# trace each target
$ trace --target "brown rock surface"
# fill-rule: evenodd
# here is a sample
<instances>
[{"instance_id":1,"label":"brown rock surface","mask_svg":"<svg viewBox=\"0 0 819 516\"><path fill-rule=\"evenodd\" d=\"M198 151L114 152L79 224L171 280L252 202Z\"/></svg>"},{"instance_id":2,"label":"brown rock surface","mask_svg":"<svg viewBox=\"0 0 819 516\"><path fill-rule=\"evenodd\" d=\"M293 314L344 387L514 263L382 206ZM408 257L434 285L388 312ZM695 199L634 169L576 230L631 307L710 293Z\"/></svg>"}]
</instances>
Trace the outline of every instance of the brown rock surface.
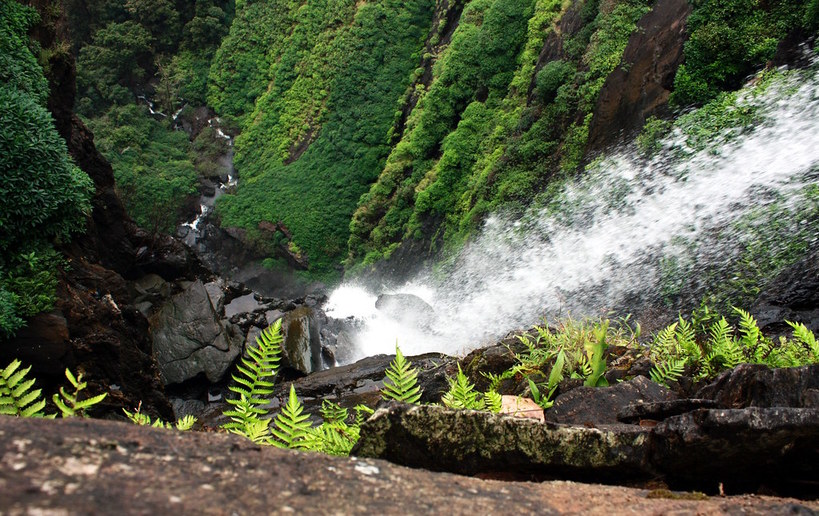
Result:
<instances>
[{"instance_id":1,"label":"brown rock surface","mask_svg":"<svg viewBox=\"0 0 819 516\"><path fill-rule=\"evenodd\" d=\"M810 514L819 508L819 503L760 496L748 496L687 500L652 497L664 492L560 481L537 483L486 480L405 468L377 460L351 459L258 447L239 437L225 434L185 433L96 420L66 420L54 421L0 417L0 512L6 514L168 514L264 514L293 512L311 514L418 514L422 513L477 514L503 513L508 514L731 514Z\"/></svg>"}]
</instances>

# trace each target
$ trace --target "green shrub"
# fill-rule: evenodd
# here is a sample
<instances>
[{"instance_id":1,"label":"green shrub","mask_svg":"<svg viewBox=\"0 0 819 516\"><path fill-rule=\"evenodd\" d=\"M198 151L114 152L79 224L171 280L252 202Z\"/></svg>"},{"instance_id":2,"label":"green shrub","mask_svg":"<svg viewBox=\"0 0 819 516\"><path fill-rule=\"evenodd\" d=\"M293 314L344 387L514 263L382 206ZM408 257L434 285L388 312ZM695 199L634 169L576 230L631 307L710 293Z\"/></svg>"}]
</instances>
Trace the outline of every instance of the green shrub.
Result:
<instances>
[{"instance_id":1,"label":"green shrub","mask_svg":"<svg viewBox=\"0 0 819 516\"><path fill-rule=\"evenodd\" d=\"M555 100L559 87L566 83L566 81L574 76L575 72L574 66L570 63L560 60L548 62L536 75L536 92L540 101L544 104L548 104Z\"/></svg>"}]
</instances>

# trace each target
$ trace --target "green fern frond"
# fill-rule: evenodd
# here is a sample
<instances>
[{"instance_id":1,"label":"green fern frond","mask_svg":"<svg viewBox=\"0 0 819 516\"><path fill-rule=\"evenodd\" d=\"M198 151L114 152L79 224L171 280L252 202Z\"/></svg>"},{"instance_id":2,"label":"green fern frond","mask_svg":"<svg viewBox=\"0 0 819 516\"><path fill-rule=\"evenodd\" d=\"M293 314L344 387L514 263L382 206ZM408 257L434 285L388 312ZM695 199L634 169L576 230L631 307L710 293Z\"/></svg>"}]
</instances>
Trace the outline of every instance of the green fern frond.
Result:
<instances>
[{"instance_id":1,"label":"green fern frond","mask_svg":"<svg viewBox=\"0 0 819 516\"><path fill-rule=\"evenodd\" d=\"M74 393L66 392L65 387L60 387L58 394L54 394L52 399L55 404L60 410L63 418L78 416L83 417L87 417L85 410L99 403L107 397L107 392L84 400L79 400L80 393L87 387L87 382L82 381L82 376L81 372L76 378L70 370L66 368L65 375L69 382L74 388Z\"/></svg>"},{"instance_id":2,"label":"green fern frond","mask_svg":"<svg viewBox=\"0 0 819 516\"><path fill-rule=\"evenodd\" d=\"M650 376L651 380L657 383L668 387L670 382L679 380L684 371L686 360L681 358L679 359L670 358L668 362L655 365L650 372Z\"/></svg>"},{"instance_id":3,"label":"green fern frond","mask_svg":"<svg viewBox=\"0 0 819 516\"><path fill-rule=\"evenodd\" d=\"M474 390L474 384L470 383L467 378L463 373L459 363L458 368L458 372L455 379L448 378L450 386L449 390L444 394L441 400L443 404L449 408L456 409L483 410L486 406L480 393Z\"/></svg>"},{"instance_id":4,"label":"green fern frond","mask_svg":"<svg viewBox=\"0 0 819 516\"><path fill-rule=\"evenodd\" d=\"M368 417L374 413L373 409L363 404L359 404L354 407L355 412L356 411L355 421L354 425L359 426L364 422L365 416Z\"/></svg>"},{"instance_id":5,"label":"green fern frond","mask_svg":"<svg viewBox=\"0 0 819 516\"><path fill-rule=\"evenodd\" d=\"M334 403L323 399L320 411L325 422L330 423L345 423L348 417L348 410Z\"/></svg>"},{"instance_id":6,"label":"green fern frond","mask_svg":"<svg viewBox=\"0 0 819 516\"><path fill-rule=\"evenodd\" d=\"M607 319L598 325L595 325L592 331L593 337L591 341L584 344L589 365L591 369L591 374L587 376L584 385L593 387L604 386L608 386L608 382L603 376L607 366L605 358L605 352L607 348L607 338L610 321Z\"/></svg>"},{"instance_id":7,"label":"green fern frond","mask_svg":"<svg viewBox=\"0 0 819 516\"><path fill-rule=\"evenodd\" d=\"M386 378L384 382L384 386L381 391L383 399L390 400L390 399L412 404L417 404L421 396L421 390L417 383L417 369L411 367L411 365L405 358L398 347L396 345L396 357L390 364L389 368L385 372Z\"/></svg>"},{"instance_id":8,"label":"green fern frond","mask_svg":"<svg viewBox=\"0 0 819 516\"><path fill-rule=\"evenodd\" d=\"M739 325L740 343L744 350L745 356L755 362L760 362L764 359L765 351L764 346L762 346L763 340L761 332L755 319L750 313L737 307L733 307L733 311L737 313L740 317Z\"/></svg>"},{"instance_id":9,"label":"green fern frond","mask_svg":"<svg viewBox=\"0 0 819 516\"><path fill-rule=\"evenodd\" d=\"M484 403L485 409L491 412L495 413L499 413L502 409L502 397L497 391L489 389L484 395Z\"/></svg>"},{"instance_id":10,"label":"green fern frond","mask_svg":"<svg viewBox=\"0 0 819 516\"><path fill-rule=\"evenodd\" d=\"M229 389L234 393L245 396L253 407L266 403L266 397L273 393L273 379L277 373L281 355L281 344L283 340L280 319L270 327L262 331L256 341L258 346L247 348L247 357L242 358L241 363L237 365L238 373L232 375L233 380L240 385L232 385ZM228 399L228 404L233 400Z\"/></svg>"},{"instance_id":11,"label":"green fern frond","mask_svg":"<svg viewBox=\"0 0 819 516\"><path fill-rule=\"evenodd\" d=\"M175 424L175 428L180 431L185 431L190 430L197 421L197 418L191 415L188 415L178 419Z\"/></svg>"},{"instance_id":12,"label":"green fern frond","mask_svg":"<svg viewBox=\"0 0 819 516\"><path fill-rule=\"evenodd\" d=\"M48 417L42 412L45 407L46 403L42 396L42 389L32 389L35 379L25 379L32 366L21 369L22 362L15 359L4 369L0 373L0 414L22 417Z\"/></svg>"},{"instance_id":13,"label":"green fern frond","mask_svg":"<svg viewBox=\"0 0 819 516\"><path fill-rule=\"evenodd\" d=\"M281 448L300 449L306 449L305 439L311 430L311 424L307 415L303 414L303 407L297 397L294 386L291 383L289 397L287 402L280 413L276 416L271 432L275 438L272 442L273 445Z\"/></svg>"},{"instance_id":14,"label":"green fern frond","mask_svg":"<svg viewBox=\"0 0 819 516\"><path fill-rule=\"evenodd\" d=\"M788 321L784 321L793 328L793 334L794 340L804 347L808 351L811 353L813 362L819 362L819 343L812 332L802 323L796 323Z\"/></svg>"}]
</instances>

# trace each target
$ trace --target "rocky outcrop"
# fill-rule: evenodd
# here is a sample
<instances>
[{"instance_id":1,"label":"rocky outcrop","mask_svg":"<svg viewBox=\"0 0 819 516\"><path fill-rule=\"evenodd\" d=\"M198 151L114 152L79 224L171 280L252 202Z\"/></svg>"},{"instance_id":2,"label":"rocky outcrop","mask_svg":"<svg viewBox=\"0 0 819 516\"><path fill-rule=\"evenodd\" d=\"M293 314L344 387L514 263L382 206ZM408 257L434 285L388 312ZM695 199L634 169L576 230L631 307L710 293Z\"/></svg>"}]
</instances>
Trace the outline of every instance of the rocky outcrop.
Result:
<instances>
[{"instance_id":1,"label":"rocky outcrop","mask_svg":"<svg viewBox=\"0 0 819 516\"><path fill-rule=\"evenodd\" d=\"M648 479L663 480L671 487L715 492L719 484L731 492L752 492L762 487L808 496L819 479L819 470L816 466L819 455L819 410L790 408L701 409L668 418L655 426L619 424L606 425L541 423L537 421L474 411L455 411L439 407L393 404L376 412L362 427L360 440L352 453L360 456L385 459L407 466L468 474L488 474L516 478L555 478L635 485Z\"/></svg>"},{"instance_id":2,"label":"rocky outcrop","mask_svg":"<svg viewBox=\"0 0 819 516\"><path fill-rule=\"evenodd\" d=\"M375 303L375 307L390 318L409 326L431 327L435 323L436 315L434 309L421 298L412 294L400 293L398 294L383 294L379 295Z\"/></svg>"},{"instance_id":3,"label":"rocky outcrop","mask_svg":"<svg viewBox=\"0 0 819 516\"><path fill-rule=\"evenodd\" d=\"M362 427L361 438L352 453L359 456L385 459L402 465L467 474L502 472L506 474L538 475L547 478L603 480L607 479L623 481L648 478L650 473L645 464L648 450L646 445L647 431L638 426L618 429L576 427L546 424L533 420L473 411L459 411L431 406L412 406L394 404L375 413Z\"/></svg>"},{"instance_id":4,"label":"rocky outcrop","mask_svg":"<svg viewBox=\"0 0 819 516\"><path fill-rule=\"evenodd\" d=\"M140 513L257 514L294 512L304 514L406 514L441 512L452 514L694 514L808 514L819 509L818 503L762 496L720 497L694 497L662 490L654 491L560 481L539 483L499 482L410 469L377 460L332 457L318 454L263 448L232 434L176 432L113 422L78 420L46 421L2 417L0 423L0 483L3 511L10 514L61 513L84 514L135 514Z\"/></svg>"},{"instance_id":5,"label":"rocky outcrop","mask_svg":"<svg viewBox=\"0 0 819 516\"><path fill-rule=\"evenodd\" d=\"M618 414L619 410L630 405L674 400L677 396L672 392L643 376L638 376L632 380L620 383L610 387L597 388L593 387L579 387L557 397L553 405L546 413L546 421L557 423L578 423L596 425L618 423Z\"/></svg>"},{"instance_id":6,"label":"rocky outcrop","mask_svg":"<svg viewBox=\"0 0 819 516\"><path fill-rule=\"evenodd\" d=\"M676 71L682 61L687 18L693 7L685 0L657 0L650 11L638 23L637 29L630 38L622 58L622 63L606 79L598 99L589 131L588 150L599 150L617 140L619 135L628 135L641 128L650 115L667 111L667 102L671 92Z\"/></svg>"},{"instance_id":7,"label":"rocky outcrop","mask_svg":"<svg viewBox=\"0 0 819 516\"><path fill-rule=\"evenodd\" d=\"M773 369L763 365L741 364L732 370L724 372L711 383L699 390L695 397L709 399L726 408L769 407L819 408L819 365L805 366L794 368L779 368Z\"/></svg>"},{"instance_id":8,"label":"rocky outcrop","mask_svg":"<svg viewBox=\"0 0 819 516\"><path fill-rule=\"evenodd\" d=\"M181 383L203 373L210 382L219 382L241 352L244 338L230 323L224 324L219 320L207 290L202 282L197 280L163 306L161 310L151 318L151 332L154 344L154 351L159 367L162 379L165 384Z\"/></svg>"},{"instance_id":9,"label":"rocky outcrop","mask_svg":"<svg viewBox=\"0 0 819 516\"><path fill-rule=\"evenodd\" d=\"M819 332L819 247L800 260L780 273L767 284L753 305L750 311L757 317L760 328L767 333L790 335L792 329L783 322L787 320L804 322L811 331Z\"/></svg>"}]
</instances>

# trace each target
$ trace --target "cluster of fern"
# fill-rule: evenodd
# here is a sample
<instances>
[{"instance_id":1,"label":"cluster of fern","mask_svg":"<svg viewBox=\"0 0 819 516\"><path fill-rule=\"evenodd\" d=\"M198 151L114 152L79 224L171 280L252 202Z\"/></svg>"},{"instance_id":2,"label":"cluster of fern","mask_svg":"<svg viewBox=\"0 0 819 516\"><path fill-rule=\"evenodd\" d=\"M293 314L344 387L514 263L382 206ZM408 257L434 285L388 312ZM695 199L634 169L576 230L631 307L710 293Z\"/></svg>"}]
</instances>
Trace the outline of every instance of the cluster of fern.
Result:
<instances>
[{"instance_id":1,"label":"cluster of fern","mask_svg":"<svg viewBox=\"0 0 819 516\"><path fill-rule=\"evenodd\" d=\"M501 411L502 405L502 397L495 389L491 389L485 393L481 393L475 390L475 385L470 382L459 366L456 378L449 378L449 390L442 396L441 403L445 406L452 409L485 410L497 413ZM396 356L385 373L386 377L382 391L382 398L386 400L393 400L413 404L419 404L422 393L417 381L417 369L413 368L396 345Z\"/></svg>"},{"instance_id":2,"label":"cluster of fern","mask_svg":"<svg viewBox=\"0 0 819 516\"><path fill-rule=\"evenodd\" d=\"M34 388L35 379L27 377L31 367L21 368L22 363L15 359L4 369L0 371L0 414L21 417L55 418L57 414L45 414L46 401L42 396L42 389ZM87 383L82 380L82 373L76 376L66 369L64 374L74 390L67 391L63 386L52 396L52 401L60 411L61 417L65 418L78 416L87 417L86 411L103 400L108 395L105 393L80 400L80 393L87 387Z\"/></svg>"},{"instance_id":3,"label":"cluster of fern","mask_svg":"<svg viewBox=\"0 0 819 516\"><path fill-rule=\"evenodd\" d=\"M629 323L629 318L625 318L613 324L607 319L602 321L576 320L569 318L559 323L557 329L550 328L548 324L534 327L535 336L524 334L516 337L526 347L523 352L515 354L516 364L499 375L488 373L481 373L490 380L491 388L497 389L502 381L522 376L527 379L532 399L545 409L551 407L554 395L560 382L567 378L583 380L584 385L595 387L609 385L604 376L607 367L606 352L610 345L635 347L640 335L640 327L637 323L633 328ZM548 370L549 374L545 382L536 381Z\"/></svg>"},{"instance_id":4,"label":"cluster of fern","mask_svg":"<svg viewBox=\"0 0 819 516\"><path fill-rule=\"evenodd\" d=\"M348 410L326 400L322 404L321 414L324 420L322 424L314 427L310 421L292 385L286 403L279 414L272 418L266 406L274 386L273 381L277 373L281 356L281 320L274 325L263 331L258 339L256 348L250 348L238 367L238 373L232 376L236 384L229 388L238 396L227 400L232 408L223 414L231 419L222 427L231 432L242 435L258 444L275 446L281 448L319 451L334 455L347 455L359 438L359 427L365 414L373 411L363 406L356 407L357 416L350 424Z\"/></svg>"},{"instance_id":5,"label":"cluster of fern","mask_svg":"<svg viewBox=\"0 0 819 516\"><path fill-rule=\"evenodd\" d=\"M655 364L650 374L652 380L664 385L677 380L686 372L696 380L700 380L711 377L722 371L734 368L741 363L763 364L772 367L793 367L811 363L819 363L819 346L812 332L802 323L786 322L794 330L792 339L781 337L776 342L762 334L752 314L738 308L733 308L739 318L738 332L727 322L726 318L705 310L704 321L693 323L680 316L678 321L668 326L657 334L651 347L650 356Z\"/></svg>"}]
</instances>

